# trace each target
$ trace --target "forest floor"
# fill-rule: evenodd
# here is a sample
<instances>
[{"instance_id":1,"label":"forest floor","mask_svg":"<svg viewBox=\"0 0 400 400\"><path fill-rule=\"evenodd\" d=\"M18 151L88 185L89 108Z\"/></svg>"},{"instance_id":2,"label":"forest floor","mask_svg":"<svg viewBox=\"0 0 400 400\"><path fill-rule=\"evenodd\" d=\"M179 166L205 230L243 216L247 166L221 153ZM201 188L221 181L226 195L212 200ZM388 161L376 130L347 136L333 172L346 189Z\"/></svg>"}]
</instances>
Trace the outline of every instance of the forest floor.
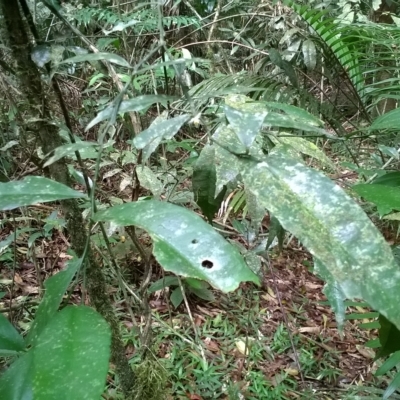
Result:
<instances>
[{"instance_id":1,"label":"forest floor","mask_svg":"<svg viewBox=\"0 0 400 400\"><path fill-rule=\"evenodd\" d=\"M216 302L207 302L191 295L186 305L182 303L176 310L170 303L168 289L150 295L149 302L153 317L151 354L168 374L167 391L170 399L204 400L209 399L318 399L354 399L367 394L367 399L376 398L370 394L376 389L378 399L387 383L373 376L376 367L373 350L364 345L377 337L373 329L361 329L360 321L367 324L377 316L360 303L347 303L347 315L342 334L338 329L334 314L323 293L323 283L312 272L311 256L294 240L279 254L272 251L269 265L264 265L262 287L244 283L236 292L228 294L214 293ZM9 311L11 290L13 299L11 317L23 332L32 320L45 279L62 269L67 259L68 240L60 230L54 230L33 252L25 246L31 234L27 231L18 236L16 250L17 262L13 281L13 269L2 269L0 291L6 294L0 301L1 311ZM139 334L143 321L133 303L118 287L116 275L111 271L107 276L111 297L120 319L128 356L134 367L141 358ZM111 368L107 388L103 398L110 399L121 399ZM77 284L69 300L76 303L88 302L81 286ZM134 275L125 269L122 274L127 283L135 290ZM163 277L161 269L156 270L153 280ZM136 268L131 258L128 268ZM0 241L9 234L3 230ZM35 208L39 213L44 210Z\"/></svg>"}]
</instances>

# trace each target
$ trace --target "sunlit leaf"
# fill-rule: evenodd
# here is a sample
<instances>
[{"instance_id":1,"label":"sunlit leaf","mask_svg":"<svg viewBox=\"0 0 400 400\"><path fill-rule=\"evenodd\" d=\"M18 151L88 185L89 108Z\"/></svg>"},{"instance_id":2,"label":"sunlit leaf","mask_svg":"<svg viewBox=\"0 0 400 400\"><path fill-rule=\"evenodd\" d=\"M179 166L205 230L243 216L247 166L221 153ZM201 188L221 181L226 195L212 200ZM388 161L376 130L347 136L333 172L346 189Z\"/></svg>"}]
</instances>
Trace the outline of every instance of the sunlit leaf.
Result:
<instances>
[{"instance_id":1,"label":"sunlit leaf","mask_svg":"<svg viewBox=\"0 0 400 400\"><path fill-rule=\"evenodd\" d=\"M259 133L262 126L264 120L267 114L267 111L261 112L248 112L242 111L238 109L233 108L228 105L225 105L224 110L227 118L229 122L230 126L234 130L243 146L247 149L251 146L256 137Z\"/></svg>"},{"instance_id":2,"label":"sunlit leaf","mask_svg":"<svg viewBox=\"0 0 400 400\"><path fill-rule=\"evenodd\" d=\"M236 248L230 244L199 216L184 208L169 203L152 200L148 200L115 206L107 210L96 213L94 217L95 221L112 221L119 225L135 225L147 231L153 239L154 248L153 253L160 264L167 270L184 277L190 277L207 281L214 287L225 292L235 290L241 281L250 281L258 283L258 278L247 266Z\"/></svg>"},{"instance_id":3,"label":"sunlit leaf","mask_svg":"<svg viewBox=\"0 0 400 400\"><path fill-rule=\"evenodd\" d=\"M74 143L70 143L57 147L54 151L53 155L45 162L44 167L48 166L66 156L76 155L75 154L75 152L89 147L97 146L98 144L93 142L79 141L81 142Z\"/></svg>"},{"instance_id":4,"label":"sunlit leaf","mask_svg":"<svg viewBox=\"0 0 400 400\"><path fill-rule=\"evenodd\" d=\"M381 216L387 214L393 210L400 210L400 187L389 186L385 186L380 184L359 184L352 187L355 192L366 200L373 203L377 206L378 211Z\"/></svg>"},{"instance_id":5,"label":"sunlit leaf","mask_svg":"<svg viewBox=\"0 0 400 400\"><path fill-rule=\"evenodd\" d=\"M53 400L61 397L65 399L79 399L98 400L104 390L109 363L111 337L110 328L103 318L91 308L83 306L67 306L54 317L50 321L40 335L33 350L34 355L33 384L34 397L43 400Z\"/></svg>"},{"instance_id":6,"label":"sunlit leaf","mask_svg":"<svg viewBox=\"0 0 400 400\"><path fill-rule=\"evenodd\" d=\"M163 116L160 116L155 119L148 129L143 131L133 139L132 144L138 149L143 149L143 163L145 163L163 139L171 139L179 130L183 124L189 120L190 115L182 115L174 118L167 119Z\"/></svg>"},{"instance_id":7,"label":"sunlit leaf","mask_svg":"<svg viewBox=\"0 0 400 400\"><path fill-rule=\"evenodd\" d=\"M95 118L86 126L85 131L87 131L97 124L105 120L110 119L110 117L116 113L123 114L127 112L131 112L140 111L146 109L152 105L156 103L160 103L166 105L168 101L173 100L173 97L166 96L162 95L141 95L128 100L123 100L119 105L118 109L116 109L117 105L113 102L103 110L99 112Z\"/></svg>"},{"instance_id":8,"label":"sunlit leaf","mask_svg":"<svg viewBox=\"0 0 400 400\"><path fill-rule=\"evenodd\" d=\"M91 53L78 55L64 60L59 64L66 63L71 63L86 62L86 61L90 62L104 60L114 64L129 68L132 66L128 63L125 59L118 55L111 53L98 52L100 53Z\"/></svg>"},{"instance_id":9,"label":"sunlit leaf","mask_svg":"<svg viewBox=\"0 0 400 400\"><path fill-rule=\"evenodd\" d=\"M400 271L394 259L390 248L380 233L360 207L338 186L322 174L289 157L286 152L277 152L265 158L263 162L241 159L243 181L258 198L260 202L278 218L284 228L293 233L326 268L347 298L357 298L365 300L371 307L384 315L398 327L400 327L400 317L397 306L400 301L400 293L397 289L400 285Z\"/></svg>"},{"instance_id":10,"label":"sunlit leaf","mask_svg":"<svg viewBox=\"0 0 400 400\"><path fill-rule=\"evenodd\" d=\"M53 180L47 178L36 176L29 176L20 181L15 181L4 183L0 183L0 210L10 210L18 207L59 200L74 198L79 198L86 197L85 194L81 193Z\"/></svg>"},{"instance_id":11,"label":"sunlit leaf","mask_svg":"<svg viewBox=\"0 0 400 400\"><path fill-rule=\"evenodd\" d=\"M314 41L310 39L303 40L302 49L304 63L308 70L311 71L315 69L317 61L317 52L316 47Z\"/></svg>"}]
</instances>

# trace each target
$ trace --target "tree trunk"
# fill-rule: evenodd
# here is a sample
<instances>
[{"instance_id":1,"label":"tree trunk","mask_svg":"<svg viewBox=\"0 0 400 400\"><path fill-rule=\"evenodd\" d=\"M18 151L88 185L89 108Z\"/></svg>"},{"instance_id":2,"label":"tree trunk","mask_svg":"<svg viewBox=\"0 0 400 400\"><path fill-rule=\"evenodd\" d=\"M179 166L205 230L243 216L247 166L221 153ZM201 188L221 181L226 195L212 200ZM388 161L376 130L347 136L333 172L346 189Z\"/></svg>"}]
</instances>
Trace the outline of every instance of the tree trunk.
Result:
<instances>
[{"instance_id":1,"label":"tree trunk","mask_svg":"<svg viewBox=\"0 0 400 400\"><path fill-rule=\"evenodd\" d=\"M33 118L37 121L29 125L29 129L37 136L45 154L49 153L62 144L56 125L50 123L54 118L52 111L50 96L47 91L45 93L38 69L31 59L30 40L26 29L27 25L22 17L18 1L0 0L1 8L5 19L9 43L13 54L19 87L23 91L26 101L26 107L28 118ZM117 320L110 300L107 294L107 288L103 272L95 260L89 248L85 262L86 283L91 303L95 308L108 322L112 330L111 361L115 364L116 372L119 377L121 387L126 397L130 396L134 382L134 375L126 357ZM87 230L83 229L85 225L77 200L73 199L61 202L67 223L67 228L71 239L72 247L78 256L83 255L88 235ZM67 165L63 158L49 166L49 172L52 178L61 183L71 186Z\"/></svg>"}]
</instances>

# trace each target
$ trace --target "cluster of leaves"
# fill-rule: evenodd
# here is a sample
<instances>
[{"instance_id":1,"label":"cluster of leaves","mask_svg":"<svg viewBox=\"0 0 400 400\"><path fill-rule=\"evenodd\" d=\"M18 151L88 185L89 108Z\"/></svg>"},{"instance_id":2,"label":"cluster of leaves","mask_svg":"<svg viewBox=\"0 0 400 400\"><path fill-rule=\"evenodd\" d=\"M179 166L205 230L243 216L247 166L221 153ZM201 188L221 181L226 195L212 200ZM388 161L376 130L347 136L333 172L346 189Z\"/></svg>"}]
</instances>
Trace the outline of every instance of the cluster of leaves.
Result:
<instances>
[{"instance_id":1,"label":"cluster of leaves","mask_svg":"<svg viewBox=\"0 0 400 400\"><path fill-rule=\"evenodd\" d=\"M116 226L135 226L148 232L153 241L153 255L164 269L184 278L168 277L153 284L149 291L153 292L167 286L177 286L170 298L176 307L184 300L184 289L206 300L214 300L207 284L225 292L235 290L243 280L259 284L260 257L276 236L286 230L295 235L312 254L316 273L326 282L325 293L336 314L339 326L344 325L345 299L362 299L380 314L380 357L391 356L377 373L384 374L399 362L398 342L400 323L398 311L400 276L392 250L361 208L347 193L319 171L308 166L303 160L312 158L317 165L333 170L333 163L306 135L337 140L345 145L350 138L329 113L340 108L336 102L326 107L310 92L308 84L302 85L298 75L305 67L307 79L312 80L319 66L318 75L333 83L338 73L347 83L349 90L344 90L367 121L367 126L356 131L367 136L396 131L399 111L393 110L374 119L373 110L385 99L397 99L398 77L394 74L384 80L376 81L375 74L397 71L398 56L396 44L400 32L398 28L363 22L343 24L343 15L332 17L317 9L286 2L312 33L304 39L297 28L280 35L278 46L276 31L281 31L287 22L275 18L269 26L274 31L267 43L256 43L258 36L251 37L253 26L247 26L238 33L236 16L220 30L223 39L234 42L230 56L246 55L245 63L256 61L253 70L236 74L216 75L187 91L184 98L147 94L128 99L123 97L130 88L146 92L150 85L143 85L155 71L156 78L166 74L167 66L179 80L185 69L196 72L196 61L187 56L177 60L171 54L172 45L165 53L170 56L140 70L132 68L127 60L116 54L84 54L62 61L55 66L106 61L120 67L126 87L115 99L103 98L102 108L86 127L87 131L101 124L98 141L70 141L45 157L45 167L79 151L97 169L113 167L102 176L106 178L122 174L121 191L130 185L131 180L122 168L142 161L135 171L143 188L149 189L155 198L109 207L68 188L40 177L0 184L0 209L8 210L42 202L85 197L85 212L93 222L107 222ZM99 315L84 307L69 307L57 312L62 297L83 261L74 258L67 269L47 281L47 289L27 338L23 339L5 318L1 318L1 348L4 355L21 355L0 379L0 389L12 399L31 392L43 399L50 398L56 387L68 385L75 395L88 387L80 378L92 367L90 398L98 398L104 385L109 353L110 334L104 321ZM173 189L167 193L170 203L156 200L171 182L161 179L150 161L154 157L162 163L157 151L160 145L171 142L175 136L196 115L193 122L204 127L209 137L197 158L188 165L193 171L193 197L210 223L226 195L241 187L240 198L255 234L250 244L255 250L251 256L225 240L194 212L174 204ZM132 30L135 35L145 32L159 33L160 18L164 27L200 26L198 17L162 17L157 9L149 7L120 16L109 10L93 8L77 8L71 14L79 24L100 23L110 33ZM400 159L394 143L387 143L378 150L390 159L369 170L370 182L353 186L354 192L377 206L380 216L396 220L400 209L399 175L397 171L386 173L385 168ZM146 111L155 105L176 110L179 116L161 115L136 137L123 143L131 146L120 159L112 127L121 121L117 116ZM277 227L265 243L258 238L259 227L266 211L272 214ZM84 348L89 354L79 370L75 358ZM197 6L205 14L214 8L213 2L200 2ZM54 359L50 365L45 358L43 348L54 348ZM398 374L386 392L386 399L398 386ZM324 129L324 122L330 123L339 135L333 136ZM91 87L102 78L96 70L91 79ZM352 169L366 173L355 159ZM227 15L235 15L236 8L223 9ZM72 342L76 351L69 353L65 350ZM254 49L246 54L238 49L243 47ZM88 317L94 321L89 327L83 323ZM21 369L30 378L25 381L21 376ZM186 142L181 148L193 150ZM94 191L97 183L95 179L90 185ZM77 384L66 382L67 375ZM94 214L95 204L102 210ZM70 164L72 174L79 176ZM322 115L323 121L311 114ZM71 367L66 374L64 365ZM6 152L13 146L0 149ZM93 345L87 348L86 339Z\"/></svg>"}]
</instances>

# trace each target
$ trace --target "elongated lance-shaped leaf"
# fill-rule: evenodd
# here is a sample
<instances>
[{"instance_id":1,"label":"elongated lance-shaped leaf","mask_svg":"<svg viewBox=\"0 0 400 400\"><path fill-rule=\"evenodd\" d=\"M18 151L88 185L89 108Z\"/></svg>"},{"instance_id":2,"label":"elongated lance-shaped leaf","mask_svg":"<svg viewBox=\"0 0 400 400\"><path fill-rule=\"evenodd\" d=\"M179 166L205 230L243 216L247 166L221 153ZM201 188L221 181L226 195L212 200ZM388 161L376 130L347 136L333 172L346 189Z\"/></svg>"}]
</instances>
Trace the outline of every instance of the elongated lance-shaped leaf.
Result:
<instances>
[{"instance_id":1,"label":"elongated lance-shaped leaf","mask_svg":"<svg viewBox=\"0 0 400 400\"><path fill-rule=\"evenodd\" d=\"M194 165L193 170L192 187L195 200L205 216L211 222L219 208L226 192L226 186L215 198L216 190L216 177L215 154L215 147L207 144L202 150L199 157Z\"/></svg>"},{"instance_id":2,"label":"elongated lance-shaped leaf","mask_svg":"<svg viewBox=\"0 0 400 400\"><path fill-rule=\"evenodd\" d=\"M3 314L0 314L0 356L8 356L13 355L21 351L25 348L25 343L22 337L14 327Z\"/></svg>"},{"instance_id":3,"label":"elongated lance-shaped leaf","mask_svg":"<svg viewBox=\"0 0 400 400\"><path fill-rule=\"evenodd\" d=\"M266 109L262 112L246 112L239 109L236 109L226 104L224 108L226 116L231 126L237 135L240 141L245 148L245 149L249 149L256 137L259 133L267 113Z\"/></svg>"},{"instance_id":4,"label":"elongated lance-shaped leaf","mask_svg":"<svg viewBox=\"0 0 400 400\"><path fill-rule=\"evenodd\" d=\"M261 203L277 217L285 229L293 233L328 270L347 298L360 298L369 303L371 307L380 312L400 328L400 315L397 308L400 303L400 270L394 259L390 248L380 233L360 207L338 186L322 174L307 167L302 163L289 157L284 151L269 155L263 162L241 159L243 181L259 199Z\"/></svg>"},{"instance_id":5,"label":"elongated lance-shaped leaf","mask_svg":"<svg viewBox=\"0 0 400 400\"><path fill-rule=\"evenodd\" d=\"M119 105L116 111L117 104L113 102L109 105L103 110L99 112L95 118L86 126L85 131L87 131L94 126L99 123L105 120L109 119L116 113L121 113L139 111L143 110L147 108L156 103L166 104L169 100L173 100L173 97L166 96L162 95L143 95L127 100L123 100Z\"/></svg>"},{"instance_id":6,"label":"elongated lance-shaped leaf","mask_svg":"<svg viewBox=\"0 0 400 400\"><path fill-rule=\"evenodd\" d=\"M11 210L18 207L59 200L74 198L82 198L86 195L72 189L65 185L47 178L35 176L29 176L20 181L15 181L4 183L0 183L0 210Z\"/></svg>"},{"instance_id":7,"label":"elongated lance-shaped leaf","mask_svg":"<svg viewBox=\"0 0 400 400\"><path fill-rule=\"evenodd\" d=\"M228 242L200 217L191 211L172 204L153 200L136 202L112 207L107 210L96 213L94 217L95 221L112 221L121 226L134 225L147 231L153 239L154 246L153 253L160 264L167 270L184 277L189 277L207 281L214 287L225 292L235 290L241 281L251 281L259 284L259 279L247 266L237 249Z\"/></svg>"},{"instance_id":8,"label":"elongated lance-shaped leaf","mask_svg":"<svg viewBox=\"0 0 400 400\"><path fill-rule=\"evenodd\" d=\"M160 116L155 119L148 129L144 130L132 140L133 145L138 149L143 149L143 163L145 163L158 146L163 139L170 139L177 133L184 123L188 121L191 116L186 114L174 118L168 119L163 115Z\"/></svg>"},{"instance_id":9,"label":"elongated lance-shaped leaf","mask_svg":"<svg viewBox=\"0 0 400 400\"><path fill-rule=\"evenodd\" d=\"M30 329L26 340L27 344L34 344L51 319L56 313L61 303L63 297L69 285L82 264L83 259L75 257L67 262L66 269L47 279L44 284L45 289L45 294L40 304L36 313L35 318Z\"/></svg>"}]
</instances>

